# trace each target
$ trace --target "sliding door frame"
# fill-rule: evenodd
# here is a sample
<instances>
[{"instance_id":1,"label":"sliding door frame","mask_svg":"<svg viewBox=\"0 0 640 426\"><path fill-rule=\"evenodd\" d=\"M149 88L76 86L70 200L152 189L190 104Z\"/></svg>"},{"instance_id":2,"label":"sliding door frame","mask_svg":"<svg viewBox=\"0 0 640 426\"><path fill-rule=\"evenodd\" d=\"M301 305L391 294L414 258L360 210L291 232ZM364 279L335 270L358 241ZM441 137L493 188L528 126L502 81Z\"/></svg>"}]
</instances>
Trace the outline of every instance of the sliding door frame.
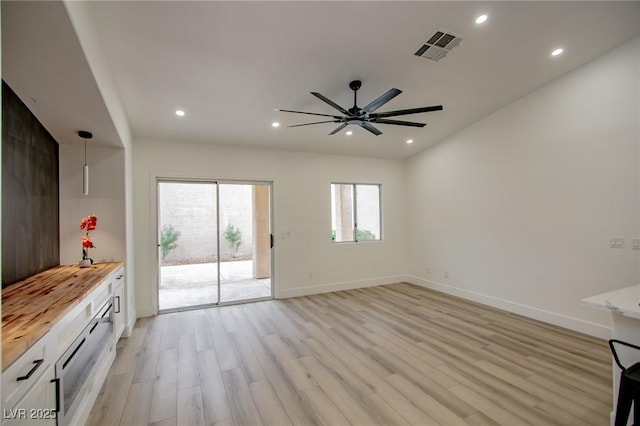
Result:
<instances>
[{"instance_id":1,"label":"sliding door frame","mask_svg":"<svg viewBox=\"0 0 640 426\"><path fill-rule=\"evenodd\" d=\"M156 252L155 262L156 266L156 313L166 313L178 311L208 308L212 307L233 305L260 301L271 300L275 298L275 273L274 234L273 225L274 221L273 192L273 181L234 179L199 178L179 177L168 177L156 176L154 180L156 200L156 215L154 223L155 232ZM216 240L217 260L217 301L212 303L159 310L159 295L161 279L160 250L160 187L160 183L211 184L216 186ZM271 241L270 252L270 295L265 297L238 300L226 302L221 301L220 243L221 232L220 227L220 185L232 185L269 186L269 230Z\"/></svg>"}]
</instances>

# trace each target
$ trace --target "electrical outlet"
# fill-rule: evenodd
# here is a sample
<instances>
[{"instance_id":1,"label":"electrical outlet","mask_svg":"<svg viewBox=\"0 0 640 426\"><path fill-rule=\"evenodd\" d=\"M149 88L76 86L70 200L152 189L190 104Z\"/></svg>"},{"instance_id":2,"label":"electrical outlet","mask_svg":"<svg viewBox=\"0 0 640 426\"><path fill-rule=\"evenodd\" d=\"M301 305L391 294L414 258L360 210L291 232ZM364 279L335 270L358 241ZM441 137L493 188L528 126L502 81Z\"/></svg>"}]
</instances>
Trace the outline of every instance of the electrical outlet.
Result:
<instances>
[{"instance_id":1,"label":"electrical outlet","mask_svg":"<svg viewBox=\"0 0 640 426\"><path fill-rule=\"evenodd\" d=\"M281 231L280 236L281 240L290 239L292 238L292 231L288 230L284 231Z\"/></svg>"},{"instance_id":2,"label":"electrical outlet","mask_svg":"<svg viewBox=\"0 0 640 426\"><path fill-rule=\"evenodd\" d=\"M631 239L631 243L632 249L636 250L640 250L640 237L634 237L632 238Z\"/></svg>"},{"instance_id":3,"label":"electrical outlet","mask_svg":"<svg viewBox=\"0 0 640 426\"><path fill-rule=\"evenodd\" d=\"M308 275L308 279L311 280L313 279L313 275L312 272L309 272Z\"/></svg>"},{"instance_id":4,"label":"electrical outlet","mask_svg":"<svg viewBox=\"0 0 640 426\"><path fill-rule=\"evenodd\" d=\"M431 267L427 267L426 270L427 274L431 274Z\"/></svg>"},{"instance_id":5,"label":"electrical outlet","mask_svg":"<svg viewBox=\"0 0 640 426\"><path fill-rule=\"evenodd\" d=\"M449 278L449 272L448 270L444 270L444 276L445 278Z\"/></svg>"},{"instance_id":6,"label":"electrical outlet","mask_svg":"<svg viewBox=\"0 0 640 426\"><path fill-rule=\"evenodd\" d=\"M624 248L624 237L615 236L611 236L609 242L610 249L611 248Z\"/></svg>"}]
</instances>

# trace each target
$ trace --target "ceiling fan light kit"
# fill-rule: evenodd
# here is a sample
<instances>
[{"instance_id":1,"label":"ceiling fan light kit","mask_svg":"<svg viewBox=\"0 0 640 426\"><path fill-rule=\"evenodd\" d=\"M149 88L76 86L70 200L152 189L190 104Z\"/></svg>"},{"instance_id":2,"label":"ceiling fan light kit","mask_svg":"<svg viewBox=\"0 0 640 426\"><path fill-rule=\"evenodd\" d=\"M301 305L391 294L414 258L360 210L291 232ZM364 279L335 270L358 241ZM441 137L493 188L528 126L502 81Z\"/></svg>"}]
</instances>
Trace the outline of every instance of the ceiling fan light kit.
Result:
<instances>
[{"instance_id":1,"label":"ceiling fan light kit","mask_svg":"<svg viewBox=\"0 0 640 426\"><path fill-rule=\"evenodd\" d=\"M413 122L391 119L387 119L390 117L435 111L439 111L443 109L442 105L415 108L374 113L376 110L403 92L395 87L389 90L362 108L357 106L357 92L361 87L363 83L359 80L354 80L349 83L350 89L354 91L354 104L352 108L346 109L316 91L310 93L341 113L343 115L336 115L281 109L277 111L301 114L304 114L332 118L327 120L288 126L289 127L298 127L324 123L339 123L339 126L328 135L334 135L349 125L358 125L377 136L383 133L371 123L417 127L424 127L426 123Z\"/></svg>"}]
</instances>

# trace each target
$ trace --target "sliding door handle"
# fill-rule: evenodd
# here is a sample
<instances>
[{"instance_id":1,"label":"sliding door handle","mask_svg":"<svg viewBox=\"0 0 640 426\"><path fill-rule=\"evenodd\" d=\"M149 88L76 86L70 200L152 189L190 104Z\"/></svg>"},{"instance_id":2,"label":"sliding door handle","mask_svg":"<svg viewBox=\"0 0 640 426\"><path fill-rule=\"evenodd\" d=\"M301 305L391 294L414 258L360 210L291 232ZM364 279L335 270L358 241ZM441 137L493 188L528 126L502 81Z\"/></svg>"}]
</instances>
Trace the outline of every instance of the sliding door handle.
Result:
<instances>
[{"instance_id":1,"label":"sliding door handle","mask_svg":"<svg viewBox=\"0 0 640 426\"><path fill-rule=\"evenodd\" d=\"M270 234L270 248L273 248L274 246L274 238L273 234Z\"/></svg>"}]
</instances>

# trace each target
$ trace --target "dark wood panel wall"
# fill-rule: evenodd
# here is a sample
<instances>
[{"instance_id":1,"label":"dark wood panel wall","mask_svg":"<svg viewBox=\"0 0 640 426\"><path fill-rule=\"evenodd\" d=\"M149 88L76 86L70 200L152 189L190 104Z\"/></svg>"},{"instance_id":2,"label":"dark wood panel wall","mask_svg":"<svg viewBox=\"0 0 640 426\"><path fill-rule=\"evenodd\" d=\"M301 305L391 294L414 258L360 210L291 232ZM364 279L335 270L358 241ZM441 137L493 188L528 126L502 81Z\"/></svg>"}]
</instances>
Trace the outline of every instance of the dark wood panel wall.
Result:
<instances>
[{"instance_id":1,"label":"dark wood panel wall","mask_svg":"<svg viewBox=\"0 0 640 426\"><path fill-rule=\"evenodd\" d=\"M2 85L2 286L4 287L59 264L59 165L58 144L55 140L4 81Z\"/></svg>"}]
</instances>

